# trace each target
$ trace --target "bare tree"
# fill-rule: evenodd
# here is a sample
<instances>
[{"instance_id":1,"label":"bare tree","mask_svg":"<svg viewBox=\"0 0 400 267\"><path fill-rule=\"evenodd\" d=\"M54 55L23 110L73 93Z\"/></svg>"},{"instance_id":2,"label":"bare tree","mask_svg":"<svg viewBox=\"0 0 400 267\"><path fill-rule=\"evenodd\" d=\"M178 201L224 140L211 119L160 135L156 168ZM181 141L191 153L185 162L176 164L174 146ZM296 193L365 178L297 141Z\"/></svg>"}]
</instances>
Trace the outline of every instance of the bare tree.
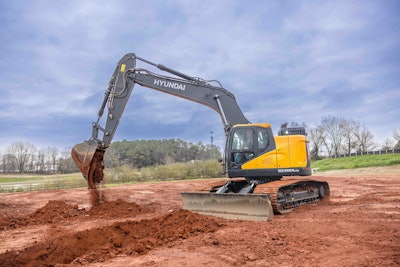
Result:
<instances>
[{"instance_id":1,"label":"bare tree","mask_svg":"<svg viewBox=\"0 0 400 267\"><path fill-rule=\"evenodd\" d=\"M358 129L360 124L359 122L353 119L343 119L343 130L344 138L343 143L344 141L344 147L347 154L351 154L351 152L355 149L357 141L357 139L355 133L356 129Z\"/></svg>"},{"instance_id":2,"label":"bare tree","mask_svg":"<svg viewBox=\"0 0 400 267\"><path fill-rule=\"evenodd\" d=\"M393 136L396 142L398 142L394 145L394 149L400 149L400 128L396 129L395 129L393 133Z\"/></svg>"},{"instance_id":3,"label":"bare tree","mask_svg":"<svg viewBox=\"0 0 400 267\"><path fill-rule=\"evenodd\" d=\"M373 134L364 126L358 126L354 133L357 140L357 148L356 146L357 152L366 152L373 149L375 146L375 144L373 140Z\"/></svg>"},{"instance_id":4,"label":"bare tree","mask_svg":"<svg viewBox=\"0 0 400 267\"><path fill-rule=\"evenodd\" d=\"M311 158L315 160L316 159L320 159L320 152L321 148L324 144L324 139L323 130L320 125L315 128L312 128L308 130L308 134L309 140L311 144L311 148L310 155L311 153Z\"/></svg>"},{"instance_id":5,"label":"bare tree","mask_svg":"<svg viewBox=\"0 0 400 267\"><path fill-rule=\"evenodd\" d=\"M38 150L37 150L35 163L36 167L36 172L41 173L53 173L57 171L57 167L56 166L57 162L57 158L59 151L56 147L45 147L47 148L42 148Z\"/></svg>"},{"instance_id":6,"label":"bare tree","mask_svg":"<svg viewBox=\"0 0 400 267\"><path fill-rule=\"evenodd\" d=\"M52 170L56 171L56 165L57 157L59 153L59 149L55 147L50 147L48 148L50 159L51 157Z\"/></svg>"},{"instance_id":7,"label":"bare tree","mask_svg":"<svg viewBox=\"0 0 400 267\"><path fill-rule=\"evenodd\" d=\"M2 165L3 173L9 173L13 172L17 169L15 163L16 165L15 157L13 154L9 154L6 150L3 154L2 159Z\"/></svg>"},{"instance_id":8,"label":"bare tree","mask_svg":"<svg viewBox=\"0 0 400 267\"><path fill-rule=\"evenodd\" d=\"M341 151L343 151L344 130L345 120L342 118L338 118L330 115L323 118L321 122L321 128L324 134L324 138L323 142L327 150L329 155L333 155L331 153L336 156L340 155Z\"/></svg>"},{"instance_id":9,"label":"bare tree","mask_svg":"<svg viewBox=\"0 0 400 267\"><path fill-rule=\"evenodd\" d=\"M388 151L386 150L391 150L393 149L395 145L395 141L393 139L387 138L383 144L381 148L381 150L386 151L384 150Z\"/></svg>"},{"instance_id":10,"label":"bare tree","mask_svg":"<svg viewBox=\"0 0 400 267\"><path fill-rule=\"evenodd\" d=\"M48 147L46 148L45 149L46 159L45 168L47 172L56 172L57 170L57 166L56 168L57 162L57 157L59 153L59 152L58 148L54 147Z\"/></svg>"},{"instance_id":11,"label":"bare tree","mask_svg":"<svg viewBox=\"0 0 400 267\"><path fill-rule=\"evenodd\" d=\"M42 148L38 150L37 155L37 161L36 163L37 167L37 171L40 173L44 173L45 171L46 157L46 153L45 149Z\"/></svg>"},{"instance_id":12,"label":"bare tree","mask_svg":"<svg viewBox=\"0 0 400 267\"><path fill-rule=\"evenodd\" d=\"M74 171L78 171L78 170L73 161L71 155L71 147L66 147L62 150L61 151L61 157L59 158L59 162L58 167L60 172L63 173L68 173Z\"/></svg>"},{"instance_id":13,"label":"bare tree","mask_svg":"<svg viewBox=\"0 0 400 267\"><path fill-rule=\"evenodd\" d=\"M26 167L28 163L32 163L30 161L34 155L36 148L34 145L27 142L15 142L10 145L6 150L6 154L8 154L10 158L14 161L15 167L17 168L18 172L23 173L26 171Z\"/></svg>"}]
</instances>

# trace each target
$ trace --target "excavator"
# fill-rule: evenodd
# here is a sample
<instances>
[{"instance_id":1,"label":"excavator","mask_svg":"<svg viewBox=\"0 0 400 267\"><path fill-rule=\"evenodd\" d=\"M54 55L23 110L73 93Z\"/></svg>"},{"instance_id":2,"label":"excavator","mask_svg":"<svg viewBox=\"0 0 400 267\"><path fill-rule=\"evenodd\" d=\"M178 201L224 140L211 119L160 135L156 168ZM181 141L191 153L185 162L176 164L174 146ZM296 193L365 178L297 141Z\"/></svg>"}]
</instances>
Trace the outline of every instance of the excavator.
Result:
<instances>
[{"instance_id":1,"label":"excavator","mask_svg":"<svg viewBox=\"0 0 400 267\"><path fill-rule=\"evenodd\" d=\"M215 80L205 80L201 78L190 76L160 64L155 63L137 56L132 52L122 57L116 67L104 95L104 99L98 113L97 121L92 123L92 134L89 139L72 147L71 155L75 163L87 181L89 189L94 189L103 181L104 155L112 140L134 86L138 85L199 103L209 107L214 110L220 115L223 125L226 138L224 157L221 161L228 179L206 190L201 190L194 192L182 192L183 208L197 213L211 215L230 219L251 220L271 220L275 214L282 214L290 212L296 207L303 204L313 203L329 197L329 186L327 182L300 178L312 174L306 131L304 127L288 127L282 124L277 136L273 135L270 123L259 123L253 124L248 121L239 107L233 94L222 87L221 83ZM108 112L104 127L100 122L106 107ZM136 66L139 61L149 67L145 68ZM162 70L163 74L156 73L148 69Z\"/></svg>"}]
</instances>

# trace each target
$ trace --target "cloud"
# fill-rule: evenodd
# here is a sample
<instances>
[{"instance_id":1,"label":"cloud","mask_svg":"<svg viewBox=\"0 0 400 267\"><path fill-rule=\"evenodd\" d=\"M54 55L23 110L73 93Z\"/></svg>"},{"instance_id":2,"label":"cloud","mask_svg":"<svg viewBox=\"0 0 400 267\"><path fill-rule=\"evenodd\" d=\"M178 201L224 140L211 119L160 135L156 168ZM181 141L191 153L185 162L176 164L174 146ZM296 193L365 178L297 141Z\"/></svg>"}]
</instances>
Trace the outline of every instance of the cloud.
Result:
<instances>
[{"instance_id":1,"label":"cloud","mask_svg":"<svg viewBox=\"0 0 400 267\"><path fill-rule=\"evenodd\" d=\"M397 36L400 28L399 4L395 1L364 1L360 2L338 1L209 1L68 1L61 4L48 1L19 1L11 3L0 3L0 38L8 41L0 43L0 50L3 54L0 63L0 117L7 130L1 141L6 144L17 138L31 140L45 145L46 141L61 147L90 136L91 128L90 123L95 120L107 86L117 62L125 53L132 52L155 63L160 63L187 74L220 81L224 87L233 93L247 118L253 122L271 122L276 130L285 121L305 122L310 125L318 124L324 114L357 117L381 139L391 136L391 130L398 126L399 111L397 107L399 99L400 40ZM214 138L223 144L224 135L218 114L206 107L168 95L136 86L124 114L115 138L154 138L175 137L190 140L208 140L211 129L215 132ZM385 121L385 128L379 121Z\"/></svg>"}]
</instances>

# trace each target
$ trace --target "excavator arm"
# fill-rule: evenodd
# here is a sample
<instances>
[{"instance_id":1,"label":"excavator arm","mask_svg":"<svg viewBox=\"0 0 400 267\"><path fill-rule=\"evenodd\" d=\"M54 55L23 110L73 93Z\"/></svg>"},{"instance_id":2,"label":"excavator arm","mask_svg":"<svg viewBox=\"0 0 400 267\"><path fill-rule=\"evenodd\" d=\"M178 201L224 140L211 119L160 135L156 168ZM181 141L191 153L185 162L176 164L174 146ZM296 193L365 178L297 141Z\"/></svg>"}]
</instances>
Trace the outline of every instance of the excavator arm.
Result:
<instances>
[{"instance_id":1,"label":"excavator arm","mask_svg":"<svg viewBox=\"0 0 400 267\"><path fill-rule=\"evenodd\" d=\"M105 93L103 102L98 113L97 121L92 123L92 135L89 140L74 146L71 153L73 159L87 181L89 188L95 188L96 184L100 183L103 178L103 159L105 151L110 144L117 129L124 110L135 84L196 102L207 106L219 113L223 123L226 136L232 127L237 124L248 124L250 123L244 116L237 103L233 94L222 87L219 82L213 81L220 86L215 86L209 81L192 77L169 68L163 65L153 63L147 60L137 57L135 54L131 53L124 56L118 63ZM147 69L135 67L138 60L158 69L173 75L176 77L162 75L154 73ZM107 106L108 113L104 127L99 123Z\"/></svg>"}]
</instances>

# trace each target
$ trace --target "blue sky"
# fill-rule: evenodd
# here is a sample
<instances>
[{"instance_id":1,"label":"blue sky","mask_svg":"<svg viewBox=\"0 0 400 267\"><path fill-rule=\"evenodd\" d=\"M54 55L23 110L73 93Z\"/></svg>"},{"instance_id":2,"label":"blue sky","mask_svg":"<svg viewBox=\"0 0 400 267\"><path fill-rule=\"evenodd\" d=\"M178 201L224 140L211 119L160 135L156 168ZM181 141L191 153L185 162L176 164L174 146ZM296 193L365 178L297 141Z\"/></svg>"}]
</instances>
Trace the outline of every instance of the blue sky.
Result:
<instances>
[{"instance_id":1,"label":"blue sky","mask_svg":"<svg viewBox=\"0 0 400 267\"><path fill-rule=\"evenodd\" d=\"M321 122L322 117L330 115L358 120L372 132L378 144L392 137L393 130L400 127L400 1L379 1L254 1L209 0L197 1L180 0L170 1L12 1L0 0L0 118L2 126L0 137L0 152L13 142L22 141L31 143L38 147L56 146L61 149L88 139L91 134L91 122L95 120L107 85L117 62L124 54L132 52L151 61L165 65L192 76L218 80L234 94L246 117L254 123L270 122L275 133L283 122L296 122L314 126ZM157 139L178 138L187 141L209 143L212 130L215 144L223 146L224 134L219 115L207 107L145 88L136 85L124 114L114 140Z\"/></svg>"}]
</instances>

